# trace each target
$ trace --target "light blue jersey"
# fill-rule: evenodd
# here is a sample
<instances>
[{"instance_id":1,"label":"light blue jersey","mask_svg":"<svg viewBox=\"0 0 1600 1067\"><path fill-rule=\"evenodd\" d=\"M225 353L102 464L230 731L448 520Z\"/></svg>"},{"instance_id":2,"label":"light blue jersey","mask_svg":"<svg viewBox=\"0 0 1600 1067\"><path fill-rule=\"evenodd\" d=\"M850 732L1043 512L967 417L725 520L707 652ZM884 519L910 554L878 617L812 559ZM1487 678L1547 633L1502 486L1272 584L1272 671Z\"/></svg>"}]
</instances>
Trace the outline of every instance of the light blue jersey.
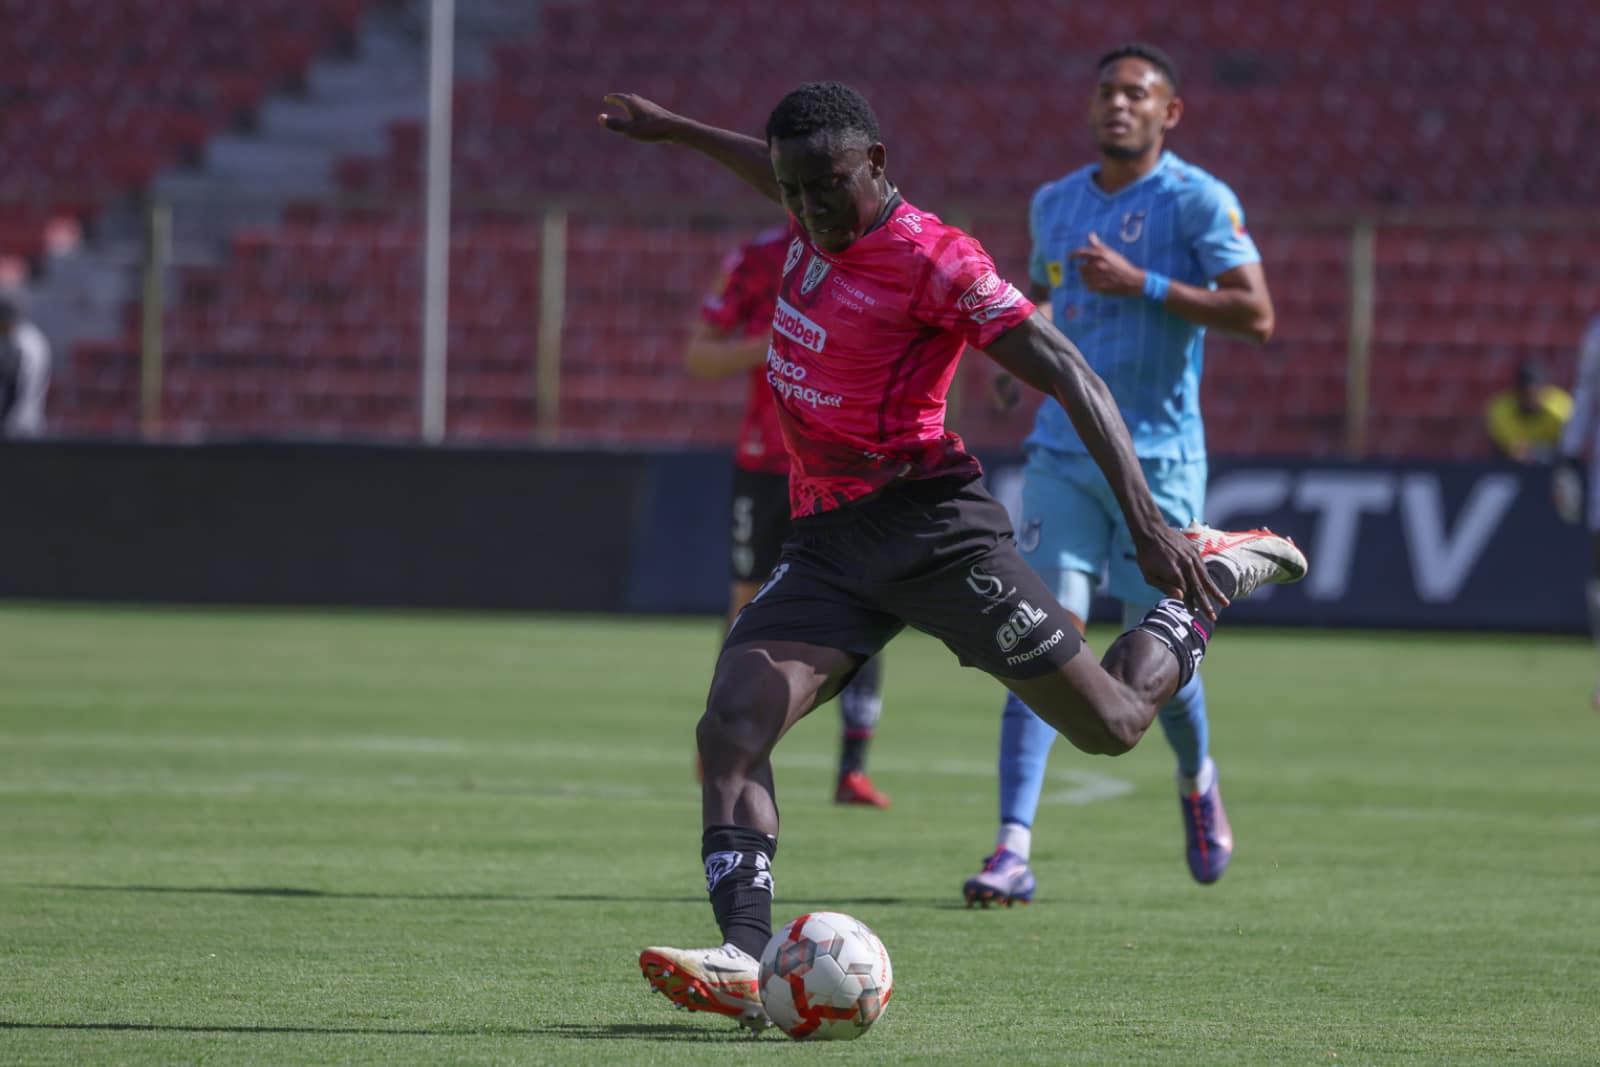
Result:
<instances>
[{"instance_id":1,"label":"light blue jersey","mask_svg":"<svg viewBox=\"0 0 1600 1067\"><path fill-rule=\"evenodd\" d=\"M1170 314L1144 296L1109 296L1092 293L1083 286L1070 253L1089 244L1090 232L1137 266L1194 286L1207 287L1226 271L1261 259L1246 229L1242 207L1228 185L1166 151L1151 174L1109 196L1093 180L1099 164L1089 165L1039 189L1030 205L1031 279L1049 290L1055 323L1080 349L1116 399L1141 459L1199 460L1205 457L1204 431L1198 404L1205 328ZM1026 443L1073 454L1087 451L1058 401L1046 398Z\"/></svg>"}]
</instances>

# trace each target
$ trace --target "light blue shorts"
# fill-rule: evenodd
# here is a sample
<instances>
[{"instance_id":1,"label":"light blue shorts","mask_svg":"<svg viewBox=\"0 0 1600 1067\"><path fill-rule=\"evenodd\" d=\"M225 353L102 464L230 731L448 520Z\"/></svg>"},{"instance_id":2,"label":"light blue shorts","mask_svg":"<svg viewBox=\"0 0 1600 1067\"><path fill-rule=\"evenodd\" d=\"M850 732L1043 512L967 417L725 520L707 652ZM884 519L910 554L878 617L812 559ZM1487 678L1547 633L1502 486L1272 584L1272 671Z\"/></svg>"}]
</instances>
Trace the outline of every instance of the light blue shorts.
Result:
<instances>
[{"instance_id":1,"label":"light blue shorts","mask_svg":"<svg viewBox=\"0 0 1600 1067\"><path fill-rule=\"evenodd\" d=\"M1038 572L1076 570L1096 577L1105 576L1110 596L1141 608L1152 606L1164 595L1146 583L1136 561L1133 544L1119 507L1103 474L1090 456L1030 446L1023 472L1022 513L1015 533L1023 558ZM1170 524L1179 528L1202 514L1207 478L1206 460L1146 459L1140 462L1147 482L1160 511Z\"/></svg>"}]
</instances>

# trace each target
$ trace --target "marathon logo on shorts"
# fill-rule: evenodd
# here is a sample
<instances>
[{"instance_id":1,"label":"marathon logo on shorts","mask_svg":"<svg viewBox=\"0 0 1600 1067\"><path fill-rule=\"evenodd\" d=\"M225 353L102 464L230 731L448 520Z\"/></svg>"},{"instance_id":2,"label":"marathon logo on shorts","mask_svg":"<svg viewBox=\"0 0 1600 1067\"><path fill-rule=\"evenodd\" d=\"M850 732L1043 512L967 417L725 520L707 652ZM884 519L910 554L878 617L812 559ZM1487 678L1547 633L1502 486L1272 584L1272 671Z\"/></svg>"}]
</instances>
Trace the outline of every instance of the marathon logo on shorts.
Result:
<instances>
[{"instance_id":1,"label":"marathon logo on shorts","mask_svg":"<svg viewBox=\"0 0 1600 1067\"><path fill-rule=\"evenodd\" d=\"M773 328L775 332L816 353L822 353L827 337L827 331L792 306L780 297L777 302L773 320Z\"/></svg>"},{"instance_id":2,"label":"marathon logo on shorts","mask_svg":"<svg viewBox=\"0 0 1600 1067\"><path fill-rule=\"evenodd\" d=\"M1062 642L1065 636L1065 630L1058 628L1050 636L1028 651L1006 657L1007 666L1017 666L1043 656Z\"/></svg>"},{"instance_id":3,"label":"marathon logo on shorts","mask_svg":"<svg viewBox=\"0 0 1600 1067\"><path fill-rule=\"evenodd\" d=\"M1034 631L1047 617L1045 613L1035 608L1026 600L1020 600L1017 607L1006 621L996 631L996 642L1001 651L1009 652L1016 648L1023 638Z\"/></svg>"}]
</instances>

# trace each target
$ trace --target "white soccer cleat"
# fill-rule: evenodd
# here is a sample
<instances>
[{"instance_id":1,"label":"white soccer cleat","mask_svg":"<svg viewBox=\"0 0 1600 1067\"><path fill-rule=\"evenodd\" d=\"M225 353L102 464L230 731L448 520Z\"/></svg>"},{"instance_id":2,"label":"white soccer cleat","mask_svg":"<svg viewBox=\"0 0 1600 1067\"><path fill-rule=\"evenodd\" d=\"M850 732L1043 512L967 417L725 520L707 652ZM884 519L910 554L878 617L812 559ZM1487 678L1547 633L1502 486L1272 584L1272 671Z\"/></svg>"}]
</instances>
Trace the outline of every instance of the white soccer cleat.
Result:
<instances>
[{"instance_id":1,"label":"white soccer cleat","mask_svg":"<svg viewBox=\"0 0 1600 1067\"><path fill-rule=\"evenodd\" d=\"M771 1025L764 1010L759 989L760 965L758 960L730 944L712 948L686 950L667 947L650 947L641 952L639 960L641 969L652 988L685 1010L712 1012L732 1017L756 1033Z\"/></svg>"},{"instance_id":2,"label":"white soccer cleat","mask_svg":"<svg viewBox=\"0 0 1600 1067\"><path fill-rule=\"evenodd\" d=\"M1239 599L1247 596L1262 584L1290 583L1302 579L1308 571L1308 560L1293 541L1264 528L1238 532L1218 531L1195 519L1181 531L1195 546L1206 562L1217 561L1232 573L1236 581L1236 589L1231 599Z\"/></svg>"}]
</instances>

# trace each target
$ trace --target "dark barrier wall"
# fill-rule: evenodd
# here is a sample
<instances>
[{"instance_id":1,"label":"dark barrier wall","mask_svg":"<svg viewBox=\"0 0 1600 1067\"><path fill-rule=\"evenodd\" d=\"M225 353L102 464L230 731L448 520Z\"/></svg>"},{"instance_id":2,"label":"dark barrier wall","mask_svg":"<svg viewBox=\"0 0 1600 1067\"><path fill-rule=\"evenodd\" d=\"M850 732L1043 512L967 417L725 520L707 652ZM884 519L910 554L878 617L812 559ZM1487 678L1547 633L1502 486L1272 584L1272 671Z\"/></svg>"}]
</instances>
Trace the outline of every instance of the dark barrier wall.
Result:
<instances>
[{"instance_id":1,"label":"dark barrier wall","mask_svg":"<svg viewBox=\"0 0 1600 1067\"><path fill-rule=\"evenodd\" d=\"M729 465L726 453L672 454L326 446L246 445L192 448L41 443L0 447L0 597L152 601L444 606L586 611L721 612L726 598ZM1307 581L1237 604L1232 619L1314 624L1582 630L1586 624L1582 592L1590 557L1584 532L1558 523L1549 506L1547 470L1505 466L1217 462L1213 467L1207 521L1227 527L1265 523L1300 540L1313 562ZM1019 475L1014 460L988 463L994 492L1015 508Z\"/></svg>"},{"instance_id":2,"label":"dark barrier wall","mask_svg":"<svg viewBox=\"0 0 1600 1067\"><path fill-rule=\"evenodd\" d=\"M637 534L660 509L649 474L660 462L633 454L267 445L151 447L43 443L1 445L0 596L194 602L448 606L611 611L627 603Z\"/></svg>"}]
</instances>

